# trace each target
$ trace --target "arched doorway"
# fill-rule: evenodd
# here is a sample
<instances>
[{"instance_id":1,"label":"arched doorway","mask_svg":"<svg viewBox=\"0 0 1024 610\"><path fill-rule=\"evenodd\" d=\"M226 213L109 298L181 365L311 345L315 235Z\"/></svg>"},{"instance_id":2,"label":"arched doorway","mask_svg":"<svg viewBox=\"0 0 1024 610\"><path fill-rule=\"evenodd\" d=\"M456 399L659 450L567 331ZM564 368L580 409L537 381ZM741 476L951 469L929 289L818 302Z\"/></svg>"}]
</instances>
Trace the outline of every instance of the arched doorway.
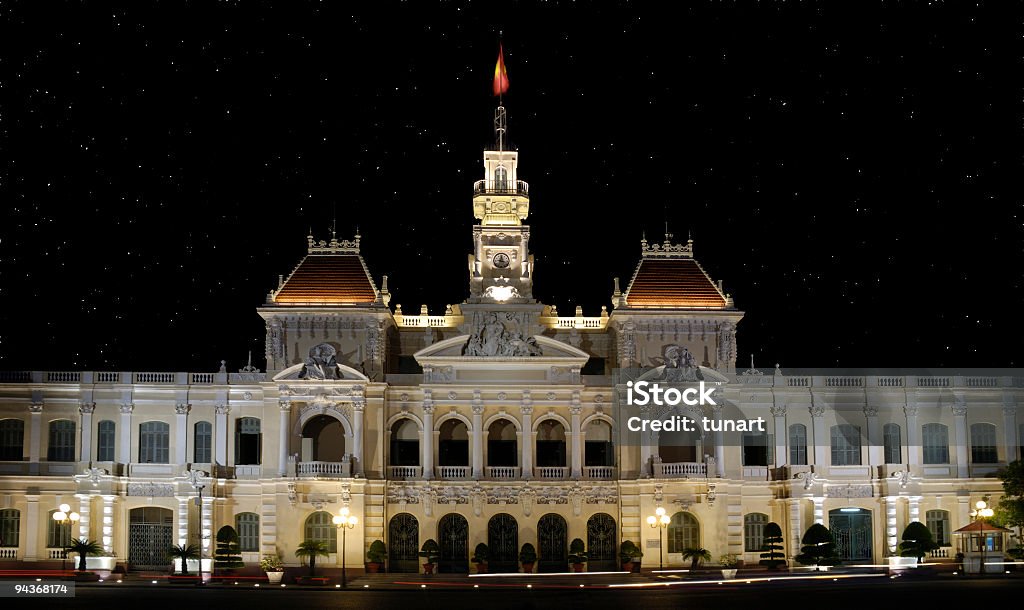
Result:
<instances>
[{"instance_id":1,"label":"arched doorway","mask_svg":"<svg viewBox=\"0 0 1024 610\"><path fill-rule=\"evenodd\" d=\"M302 428L302 461L342 462L345 454L345 432L341 422L334 418L326 415L318 415L311 418Z\"/></svg>"},{"instance_id":2,"label":"arched doorway","mask_svg":"<svg viewBox=\"0 0 1024 610\"><path fill-rule=\"evenodd\" d=\"M390 451L389 466L419 466L420 455L419 442L419 430L415 421L407 417L403 417L394 423L391 428Z\"/></svg>"},{"instance_id":3,"label":"arched doorway","mask_svg":"<svg viewBox=\"0 0 1024 610\"><path fill-rule=\"evenodd\" d=\"M548 419L538 423L536 434L536 466L541 467L566 467L566 443L565 428L558 420Z\"/></svg>"},{"instance_id":4,"label":"arched doorway","mask_svg":"<svg viewBox=\"0 0 1024 610\"><path fill-rule=\"evenodd\" d=\"M658 453L663 463L690 463L703 462L701 431L694 425L695 430L685 431L662 431L658 433Z\"/></svg>"},{"instance_id":5,"label":"arched doorway","mask_svg":"<svg viewBox=\"0 0 1024 610\"><path fill-rule=\"evenodd\" d=\"M594 420L587 425L586 430L584 450L584 465L589 466L614 466L614 449L611 426L608 422L601 420Z\"/></svg>"},{"instance_id":6,"label":"arched doorway","mask_svg":"<svg viewBox=\"0 0 1024 610\"><path fill-rule=\"evenodd\" d=\"M130 570L167 570L172 563L167 554L173 543L173 515L172 510L158 507L142 507L130 510L129 517L128 561Z\"/></svg>"},{"instance_id":7,"label":"arched doorway","mask_svg":"<svg viewBox=\"0 0 1024 610\"><path fill-rule=\"evenodd\" d=\"M468 521L462 516L455 513L450 513L441 518L438 524L438 537L441 550L440 562L438 567L439 573L468 573Z\"/></svg>"},{"instance_id":8,"label":"arched doorway","mask_svg":"<svg viewBox=\"0 0 1024 610\"><path fill-rule=\"evenodd\" d=\"M610 515L603 513L597 513L590 518L587 523L587 535L588 571L614 571L617 565L616 561L617 551L616 547L617 539L616 523Z\"/></svg>"},{"instance_id":9,"label":"arched doorway","mask_svg":"<svg viewBox=\"0 0 1024 610\"><path fill-rule=\"evenodd\" d=\"M441 424L438 437L438 466L469 466L469 438L468 429L465 423L457 419L450 419Z\"/></svg>"},{"instance_id":10,"label":"arched doorway","mask_svg":"<svg viewBox=\"0 0 1024 610\"><path fill-rule=\"evenodd\" d=\"M418 553L419 549L419 542L418 521L414 516L408 513L400 513L392 517L389 523L388 534L389 571L401 573L417 573L419 569Z\"/></svg>"},{"instance_id":11,"label":"arched doorway","mask_svg":"<svg viewBox=\"0 0 1024 610\"><path fill-rule=\"evenodd\" d=\"M568 570L567 557L567 527L565 519L557 514L550 513L541 517L538 523L537 533L538 537L538 563L537 570L542 573L559 572L564 572Z\"/></svg>"},{"instance_id":12,"label":"arched doorway","mask_svg":"<svg viewBox=\"0 0 1024 610\"><path fill-rule=\"evenodd\" d=\"M858 508L848 507L829 511L829 528L835 542L836 558L843 561L870 560L872 556L872 523L870 511Z\"/></svg>"},{"instance_id":13,"label":"arched doorway","mask_svg":"<svg viewBox=\"0 0 1024 610\"><path fill-rule=\"evenodd\" d=\"M513 467L518 465L517 431L514 423L507 419L502 418L493 422L488 428L487 445L487 467Z\"/></svg>"},{"instance_id":14,"label":"arched doorway","mask_svg":"<svg viewBox=\"0 0 1024 610\"><path fill-rule=\"evenodd\" d=\"M508 514L503 513L493 516L488 523L488 548L489 552L488 571L494 573L518 573L518 525L515 518Z\"/></svg>"}]
</instances>

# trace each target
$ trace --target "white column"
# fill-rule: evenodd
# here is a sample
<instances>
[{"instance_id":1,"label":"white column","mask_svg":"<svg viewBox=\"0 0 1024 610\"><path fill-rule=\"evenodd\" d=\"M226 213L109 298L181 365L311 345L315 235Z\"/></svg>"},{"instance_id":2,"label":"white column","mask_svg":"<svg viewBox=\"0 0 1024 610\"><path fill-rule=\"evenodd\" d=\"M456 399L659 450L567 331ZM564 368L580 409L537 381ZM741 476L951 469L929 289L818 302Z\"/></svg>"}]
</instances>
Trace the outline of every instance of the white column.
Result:
<instances>
[{"instance_id":1,"label":"white column","mask_svg":"<svg viewBox=\"0 0 1024 610\"><path fill-rule=\"evenodd\" d=\"M725 474L725 459L724 432L714 432L716 475L719 478L724 478ZM713 418L721 422L722 416L723 406L721 404L712 407Z\"/></svg>"},{"instance_id":2,"label":"white column","mask_svg":"<svg viewBox=\"0 0 1024 610\"><path fill-rule=\"evenodd\" d=\"M884 506L886 518L886 543L889 555L894 555L897 550L899 532L897 518L897 505L898 497L894 496L888 496L884 498Z\"/></svg>"},{"instance_id":3,"label":"white column","mask_svg":"<svg viewBox=\"0 0 1024 610\"><path fill-rule=\"evenodd\" d=\"M92 431L92 421L95 408L95 403L91 402L81 402L79 408L81 419L80 462L88 463L92 461L91 441L93 436Z\"/></svg>"},{"instance_id":4,"label":"white column","mask_svg":"<svg viewBox=\"0 0 1024 610\"><path fill-rule=\"evenodd\" d=\"M921 496L910 496L908 499L908 522L920 522L920 504Z\"/></svg>"},{"instance_id":5,"label":"white column","mask_svg":"<svg viewBox=\"0 0 1024 610\"><path fill-rule=\"evenodd\" d=\"M422 408L423 412L422 451L422 456L421 460L423 469L423 477L428 480L433 478L433 466L434 462L433 447L433 419L434 405L429 393L425 392Z\"/></svg>"},{"instance_id":6,"label":"white column","mask_svg":"<svg viewBox=\"0 0 1024 610\"><path fill-rule=\"evenodd\" d=\"M774 452L774 464L778 466L789 464L789 456L787 450L788 437L786 425L786 420L787 406L784 404L775 404L770 409L774 419L774 439L775 443Z\"/></svg>"},{"instance_id":7,"label":"white column","mask_svg":"<svg viewBox=\"0 0 1024 610\"><path fill-rule=\"evenodd\" d=\"M201 540L203 557L208 557L210 556L213 527L213 498L205 496L202 498L201 517ZM208 493L213 494L213 490L211 488Z\"/></svg>"},{"instance_id":8,"label":"white column","mask_svg":"<svg viewBox=\"0 0 1024 610\"><path fill-rule=\"evenodd\" d=\"M908 397L906 406L904 408L907 425L908 467L916 466L920 464L922 460L922 447L921 430L918 424L918 407L915 400Z\"/></svg>"},{"instance_id":9,"label":"white column","mask_svg":"<svg viewBox=\"0 0 1024 610\"><path fill-rule=\"evenodd\" d=\"M571 478L578 479L582 477L582 444L583 446L581 423L581 407L578 391L573 393L572 403L569 409L571 417L571 432L572 436L571 441Z\"/></svg>"},{"instance_id":10,"label":"white column","mask_svg":"<svg viewBox=\"0 0 1024 610\"><path fill-rule=\"evenodd\" d=\"M363 476L363 424L365 405L365 400L361 398L354 401L352 405L353 409L353 443L352 454L355 465L354 475L359 477Z\"/></svg>"},{"instance_id":11,"label":"white column","mask_svg":"<svg viewBox=\"0 0 1024 610\"><path fill-rule=\"evenodd\" d=\"M39 513L39 495L26 495L26 518L24 544L25 553L24 557L24 561L30 562L37 561L38 545L38 539L40 530Z\"/></svg>"},{"instance_id":12,"label":"white column","mask_svg":"<svg viewBox=\"0 0 1024 610\"><path fill-rule=\"evenodd\" d=\"M188 526L189 498L186 496L177 496L178 506L177 539L177 544L184 546L188 544Z\"/></svg>"},{"instance_id":13,"label":"white column","mask_svg":"<svg viewBox=\"0 0 1024 610\"><path fill-rule=\"evenodd\" d=\"M950 525L954 530L969 524L971 520L970 516L970 512L973 507L968 496L957 496L957 522Z\"/></svg>"},{"instance_id":14,"label":"white column","mask_svg":"<svg viewBox=\"0 0 1024 610\"><path fill-rule=\"evenodd\" d=\"M967 408L961 397L957 397L955 403L952 408L954 416L955 428L955 446L957 466L957 477L966 479L969 475L969 468L967 442L967 435L966 416Z\"/></svg>"},{"instance_id":15,"label":"white column","mask_svg":"<svg viewBox=\"0 0 1024 610\"><path fill-rule=\"evenodd\" d=\"M483 404L476 404L476 399L472 407L473 419L472 464L473 478L478 480L484 478L483 459L483 439L487 432L483 430L482 415L484 408Z\"/></svg>"},{"instance_id":16,"label":"white column","mask_svg":"<svg viewBox=\"0 0 1024 610\"><path fill-rule=\"evenodd\" d=\"M803 530L801 520L800 499L788 499L789 516L789 534L788 539L790 552L789 555L790 559L800 553L801 545L801 539L803 534Z\"/></svg>"},{"instance_id":17,"label":"white column","mask_svg":"<svg viewBox=\"0 0 1024 610\"><path fill-rule=\"evenodd\" d=\"M829 449L831 441L825 426L824 415L824 406L820 405L813 405L809 408L812 418L812 440L814 451L814 457L813 466L816 473L824 473L828 471L828 466L829 462L827 452Z\"/></svg>"},{"instance_id":18,"label":"white column","mask_svg":"<svg viewBox=\"0 0 1024 610\"><path fill-rule=\"evenodd\" d=\"M1003 460L1007 462L1011 462L1016 460L1018 456L1018 444L1016 418L1016 405L1012 393L1004 393L1003 402L1003 418L1004 440Z\"/></svg>"},{"instance_id":19,"label":"white column","mask_svg":"<svg viewBox=\"0 0 1024 610\"><path fill-rule=\"evenodd\" d=\"M101 541L105 552L113 552L114 534L113 524L114 518L113 512L114 508L113 506L116 496L110 495L101 496L103 500L102 527L102 536Z\"/></svg>"},{"instance_id":20,"label":"white column","mask_svg":"<svg viewBox=\"0 0 1024 610\"><path fill-rule=\"evenodd\" d=\"M863 410L866 418L868 451L868 464L872 466L883 465L885 459L883 442L880 425L878 417L878 407L873 405L866 405Z\"/></svg>"},{"instance_id":21,"label":"white column","mask_svg":"<svg viewBox=\"0 0 1024 610\"><path fill-rule=\"evenodd\" d=\"M279 440L278 475L282 477L286 476L287 471L289 430L290 424L290 418L291 400L282 397L279 401L280 414L279 425Z\"/></svg>"},{"instance_id":22,"label":"white column","mask_svg":"<svg viewBox=\"0 0 1024 610\"><path fill-rule=\"evenodd\" d=\"M42 425L41 420L43 403L31 403L29 407L30 413L30 437L29 448L30 474L38 474L41 457L41 441Z\"/></svg>"},{"instance_id":23,"label":"white column","mask_svg":"<svg viewBox=\"0 0 1024 610\"><path fill-rule=\"evenodd\" d=\"M814 523L820 524L824 524L824 511L823 507L824 499L823 497L812 497L813 507L813 517Z\"/></svg>"},{"instance_id":24,"label":"white column","mask_svg":"<svg viewBox=\"0 0 1024 610\"><path fill-rule=\"evenodd\" d=\"M176 419L176 430L174 442L174 463L179 466L183 466L188 462L187 457L187 421L190 405L184 403L175 405Z\"/></svg>"},{"instance_id":25,"label":"white column","mask_svg":"<svg viewBox=\"0 0 1024 610\"><path fill-rule=\"evenodd\" d=\"M79 499L79 509L78 511L80 516L78 538L83 539L91 539L90 530L91 496L84 494L76 494L75 498Z\"/></svg>"},{"instance_id":26,"label":"white column","mask_svg":"<svg viewBox=\"0 0 1024 610\"><path fill-rule=\"evenodd\" d=\"M217 465L222 466L227 466L228 415L231 408L225 404L219 404L215 406L215 460Z\"/></svg>"},{"instance_id":27,"label":"white column","mask_svg":"<svg viewBox=\"0 0 1024 610\"><path fill-rule=\"evenodd\" d=\"M120 423L119 448L117 458L117 463L127 464L132 462L131 455L131 449L132 427L131 421L134 405L130 403L120 405Z\"/></svg>"},{"instance_id":28,"label":"white column","mask_svg":"<svg viewBox=\"0 0 1024 610\"><path fill-rule=\"evenodd\" d=\"M529 391L523 391L523 395L520 408L522 424L521 445L521 457L522 477L526 479L531 479L533 475L533 462L532 458L533 446L532 418L533 406Z\"/></svg>"}]
</instances>

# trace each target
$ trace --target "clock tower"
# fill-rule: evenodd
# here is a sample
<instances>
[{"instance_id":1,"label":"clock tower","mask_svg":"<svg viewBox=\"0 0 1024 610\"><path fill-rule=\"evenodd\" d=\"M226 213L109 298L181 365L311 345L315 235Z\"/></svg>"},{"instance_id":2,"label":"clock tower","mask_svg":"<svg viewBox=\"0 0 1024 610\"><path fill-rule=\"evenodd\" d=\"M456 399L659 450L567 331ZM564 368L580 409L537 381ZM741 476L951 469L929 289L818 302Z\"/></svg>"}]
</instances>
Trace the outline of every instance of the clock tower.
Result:
<instances>
[{"instance_id":1,"label":"clock tower","mask_svg":"<svg viewBox=\"0 0 1024 610\"><path fill-rule=\"evenodd\" d=\"M470 296L466 303L533 303L532 287L533 257L529 252L529 227L523 223L529 212L528 184L518 177L518 152L506 150L506 112L503 105L496 108L494 125L497 143L496 150L484 150L484 178L475 182L473 193L473 214L480 222L473 230L474 251L469 256Z\"/></svg>"}]
</instances>

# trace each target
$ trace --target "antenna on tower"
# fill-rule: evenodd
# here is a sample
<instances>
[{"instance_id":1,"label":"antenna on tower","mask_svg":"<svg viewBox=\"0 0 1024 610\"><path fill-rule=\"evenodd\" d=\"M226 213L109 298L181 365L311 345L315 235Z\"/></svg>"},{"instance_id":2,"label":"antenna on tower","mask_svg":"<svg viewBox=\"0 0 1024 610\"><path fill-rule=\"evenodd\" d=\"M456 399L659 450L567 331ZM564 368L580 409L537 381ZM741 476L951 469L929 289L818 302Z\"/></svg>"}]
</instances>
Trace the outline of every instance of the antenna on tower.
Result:
<instances>
[{"instance_id":1,"label":"antenna on tower","mask_svg":"<svg viewBox=\"0 0 1024 610\"><path fill-rule=\"evenodd\" d=\"M336 201L332 203L332 220L331 231L332 241L336 240Z\"/></svg>"}]
</instances>

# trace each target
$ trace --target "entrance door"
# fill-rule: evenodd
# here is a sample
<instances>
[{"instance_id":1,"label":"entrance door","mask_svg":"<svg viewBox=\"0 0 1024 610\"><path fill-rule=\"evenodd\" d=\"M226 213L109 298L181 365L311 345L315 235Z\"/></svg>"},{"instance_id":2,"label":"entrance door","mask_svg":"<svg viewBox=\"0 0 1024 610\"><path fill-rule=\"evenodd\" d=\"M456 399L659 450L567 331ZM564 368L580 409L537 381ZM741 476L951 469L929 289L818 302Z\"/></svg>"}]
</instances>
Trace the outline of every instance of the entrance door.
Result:
<instances>
[{"instance_id":1,"label":"entrance door","mask_svg":"<svg viewBox=\"0 0 1024 610\"><path fill-rule=\"evenodd\" d=\"M157 507L144 507L130 510L128 556L129 570L168 570L171 566L171 561L168 557L168 551L172 545L173 514L171 510Z\"/></svg>"},{"instance_id":2,"label":"entrance door","mask_svg":"<svg viewBox=\"0 0 1024 610\"><path fill-rule=\"evenodd\" d=\"M539 519L538 526L538 572L544 573L557 572L564 572L568 571L567 558L567 527L565 519L556 514L546 514Z\"/></svg>"},{"instance_id":3,"label":"entrance door","mask_svg":"<svg viewBox=\"0 0 1024 610\"><path fill-rule=\"evenodd\" d=\"M587 535L588 571L614 571L617 566L616 540L617 541L616 525L614 519L609 514L599 513L592 516L587 522Z\"/></svg>"},{"instance_id":4,"label":"entrance door","mask_svg":"<svg viewBox=\"0 0 1024 610\"><path fill-rule=\"evenodd\" d=\"M401 513L392 517L389 523L388 538L389 560L388 570L392 572L405 573L417 573L419 569L418 552L419 548L418 535L418 520L409 513Z\"/></svg>"},{"instance_id":5,"label":"entrance door","mask_svg":"<svg viewBox=\"0 0 1024 610\"><path fill-rule=\"evenodd\" d=\"M872 556L872 524L870 511L862 509L852 509L848 508L829 511L829 528L835 541L837 558L844 561L859 560L870 560Z\"/></svg>"},{"instance_id":6,"label":"entrance door","mask_svg":"<svg viewBox=\"0 0 1024 610\"><path fill-rule=\"evenodd\" d=\"M515 518L508 514L498 514L490 519L488 525L488 542L489 552L488 571L494 573L518 573L518 526Z\"/></svg>"},{"instance_id":7,"label":"entrance door","mask_svg":"<svg viewBox=\"0 0 1024 610\"><path fill-rule=\"evenodd\" d=\"M460 515L452 513L443 517L438 524L438 536L441 549L440 563L438 567L440 573L468 573L468 521Z\"/></svg>"}]
</instances>

